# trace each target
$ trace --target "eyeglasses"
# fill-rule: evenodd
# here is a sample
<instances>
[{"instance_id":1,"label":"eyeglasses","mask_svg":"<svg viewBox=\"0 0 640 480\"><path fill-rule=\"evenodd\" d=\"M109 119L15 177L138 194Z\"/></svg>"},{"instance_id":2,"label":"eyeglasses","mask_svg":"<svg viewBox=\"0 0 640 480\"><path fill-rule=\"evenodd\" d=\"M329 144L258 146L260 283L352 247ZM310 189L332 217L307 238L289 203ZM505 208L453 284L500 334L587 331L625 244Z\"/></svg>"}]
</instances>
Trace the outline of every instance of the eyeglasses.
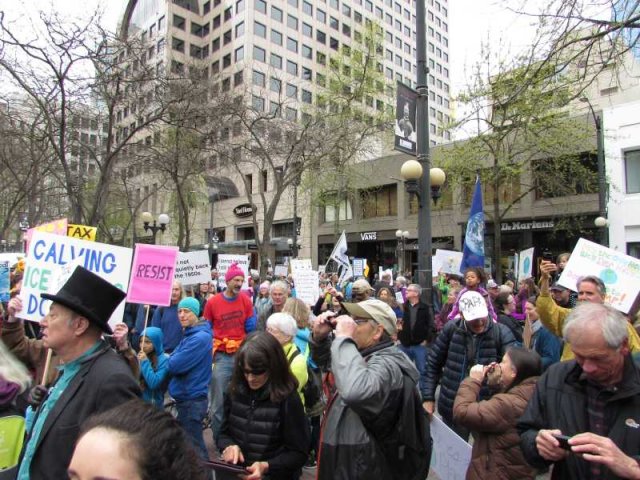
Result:
<instances>
[{"instance_id":1,"label":"eyeglasses","mask_svg":"<svg viewBox=\"0 0 640 480\"><path fill-rule=\"evenodd\" d=\"M258 376L263 375L266 373L266 369L243 369L244 375L248 376L249 375Z\"/></svg>"},{"instance_id":2,"label":"eyeglasses","mask_svg":"<svg viewBox=\"0 0 640 480\"><path fill-rule=\"evenodd\" d=\"M356 323L356 325L360 325L368 322L372 319L354 318L353 319L354 323Z\"/></svg>"}]
</instances>

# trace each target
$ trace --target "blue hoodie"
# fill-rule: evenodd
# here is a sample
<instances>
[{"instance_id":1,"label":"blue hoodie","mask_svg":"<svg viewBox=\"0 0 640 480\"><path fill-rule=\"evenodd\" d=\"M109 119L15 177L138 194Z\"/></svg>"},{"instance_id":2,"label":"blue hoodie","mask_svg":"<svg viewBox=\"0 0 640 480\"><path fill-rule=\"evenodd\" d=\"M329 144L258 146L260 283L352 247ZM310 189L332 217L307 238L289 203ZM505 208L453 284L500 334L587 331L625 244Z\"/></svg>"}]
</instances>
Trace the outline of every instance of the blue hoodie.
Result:
<instances>
[{"instance_id":1,"label":"blue hoodie","mask_svg":"<svg viewBox=\"0 0 640 480\"><path fill-rule=\"evenodd\" d=\"M169 384L169 393L176 401L194 400L207 398L212 372L212 330L208 321L200 321L193 326L185 328L183 338L169 358L169 371L172 377Z\"/></svg>"},{"instance_id":2,"label":"blue hoodie","mask_svg":"<svg viewBox=\"0 0 640 480\"><path fill-rule=\"evenodd\" d=\"M153 344L157 360L155 370L151 361L148 358L140 362L141 375L144 381L144 387L142 397L145 401L153 404L161 410L164 406L164 394L168 385L169 363L169 356L164 353L163 344L163 334L161 329L156 327L147 327L141 336L146 336Z\"/></svg>"}]
</instances>

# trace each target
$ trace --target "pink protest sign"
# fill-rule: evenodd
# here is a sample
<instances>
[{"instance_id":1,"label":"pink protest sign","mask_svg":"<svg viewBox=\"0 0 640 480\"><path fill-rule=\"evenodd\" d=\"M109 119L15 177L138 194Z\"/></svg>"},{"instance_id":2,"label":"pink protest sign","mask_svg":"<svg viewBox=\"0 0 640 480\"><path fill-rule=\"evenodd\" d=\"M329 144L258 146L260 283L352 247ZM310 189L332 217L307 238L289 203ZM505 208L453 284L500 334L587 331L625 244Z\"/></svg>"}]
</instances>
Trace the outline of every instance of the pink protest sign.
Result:
<instances>
[{"instance_id":1,"label":"pink protest sign","mask_svg":"<svg viewBox=\"0 0 640 480\"><path fill-rule=\"evenodd\" d=\"M29 252L29 244L34 232L38 231L58 235L67 235L68 221L66 217L61 219L38 225L35 227L28 229L24 235L23 239L26 243L25 244L25 251Z\"/></svg>"},{"instance_id":2,"label":"pink protest sign","mask_svg":"<svg viewBox=\"0 0 640 480\"><path fill-rule=\"evenodd\" d=\"M163 306L170 306L171 293L179 247L141 244L136 244L127 298L127 302Z\"/></svg>"}]
</instances>

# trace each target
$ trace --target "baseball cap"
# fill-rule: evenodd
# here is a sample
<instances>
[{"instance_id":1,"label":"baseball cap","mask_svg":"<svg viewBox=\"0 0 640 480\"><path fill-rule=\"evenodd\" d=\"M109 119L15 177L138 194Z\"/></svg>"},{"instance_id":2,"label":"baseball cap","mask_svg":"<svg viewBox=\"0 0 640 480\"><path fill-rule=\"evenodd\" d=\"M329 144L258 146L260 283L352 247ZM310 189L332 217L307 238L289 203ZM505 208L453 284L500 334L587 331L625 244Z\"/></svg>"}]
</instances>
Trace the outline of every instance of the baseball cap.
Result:
<instances>
[{"instance_id":1,"label":"baseball cap","mask_svg":"<svg viewBox=\"0 0 640 480\"><path fill-rule=\"evenodd\" d=\"M549 290L552 291L554 290L559 291L565 291L569 289L562 285L561 285L557 282L554 283L554 284L550 286Z\"/></svg>"},{"instance_id":2,"label":"baseball cap","mask_svg":"<svg viewBox=\"0 0 640 480\"><path fill-rule=\"evenodd\" d=\"M342 303L343 306L351 316L366 319L371 319L383 326L384 330L390 335L393 335L397 333L397 323L396 316L392 308L385 302L375 299L371 299L356 303Z\"/></svg>"},{"instance_id":3,"label":"baseball cap","mask_svg":"<svg viewBox=\"0 0 640 480\"><path fill-rule=\"evenodd\" d=\"M468 291L461 295L459 302L459 306L460 312L466 321L470 321L488 317L488 307L485 298L479 293L475 291Z\"/></svg>"},{"instance_id":4,"label":"baseball cap","mask_svg":"<svg viewBox=\"0 0 640 480\"><path fill-rule=\"evenodd\" d=\"M367 280L363 279L359 279L354 282L352 286L352 292L357 293L362 293L368 291L373 291L373 289Z\"/></svg>"}]
</instances>

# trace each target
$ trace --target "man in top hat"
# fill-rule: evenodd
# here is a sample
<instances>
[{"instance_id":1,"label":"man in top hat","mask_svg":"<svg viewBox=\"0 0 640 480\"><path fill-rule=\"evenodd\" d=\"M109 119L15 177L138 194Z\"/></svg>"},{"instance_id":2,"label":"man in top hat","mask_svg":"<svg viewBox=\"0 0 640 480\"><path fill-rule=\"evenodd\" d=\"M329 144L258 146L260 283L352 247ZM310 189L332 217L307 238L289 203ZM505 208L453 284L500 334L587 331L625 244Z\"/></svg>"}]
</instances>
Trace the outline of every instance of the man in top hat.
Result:
<instances>
[{"instance_id":1,"label":"man in top hat","mask_svg":"<svg viewBox=\"0 0 640 480\"><path fill-rule=\"evenodd\" d=\"M231 378L233 369L234 355L249 332L255 330L257 322L251 299L241 291L245 276L244 271L234 262L228 269L225 275L226 288L223 292L210 298L205 305L203 316L211 324L213 331L213 373L211 381L209 396L209 414L211 418L213 434L217 436L221 427L223 414L223 399Z\"/></svg>"},{"instance_id":2,"label":"man in top hat","mask_svg":"<svg viewBox=\"0 0 640 480\"><path fill-rule=\"evenodd\" d=\"M27 438L18 476L18 480L68 479L67 470L81 423L93 413L105 411L139 395L140 391L128 365L110 347L102 338L103 333L112 334L108 321L110 316L125 297L125 293L85 268L78 266L57 294L41 294L42 298L52 300L49 311L41 323L44 346L51 349L61 359L60 376L36 410L29 426Z\"/></svg>"}]
</instances>

